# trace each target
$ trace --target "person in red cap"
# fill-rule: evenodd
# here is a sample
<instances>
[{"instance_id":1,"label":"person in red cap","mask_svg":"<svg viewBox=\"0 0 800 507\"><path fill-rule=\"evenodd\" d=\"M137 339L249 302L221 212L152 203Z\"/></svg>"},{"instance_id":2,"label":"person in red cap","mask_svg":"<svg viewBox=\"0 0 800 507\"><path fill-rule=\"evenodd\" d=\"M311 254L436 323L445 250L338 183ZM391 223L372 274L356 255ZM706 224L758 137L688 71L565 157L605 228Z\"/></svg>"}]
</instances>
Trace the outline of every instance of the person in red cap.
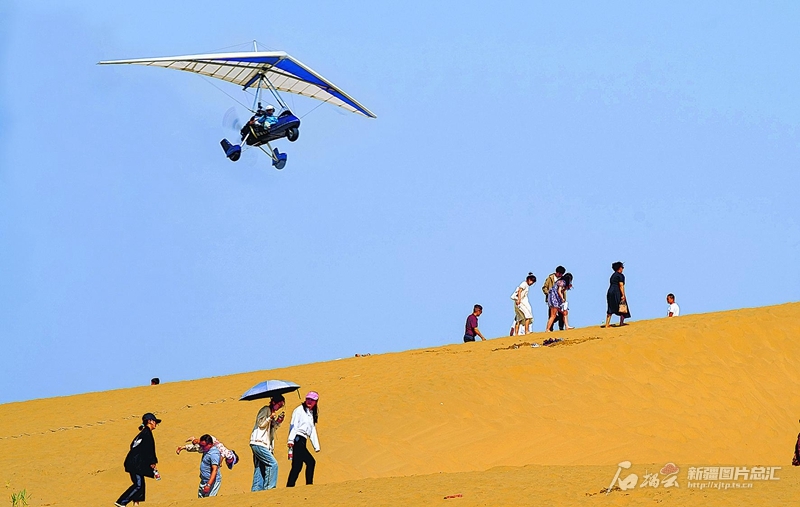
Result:
<instances>
[{"instance_id":1,"label":"person in red cap","mask_svg":"<svg viewBox=\"0 0 800 507\"><path fill-rule=\"evenodd\" d=\"M156 455L155 442L152 433L161 422L153 413L147 413L142 416L142 423L139 427L140 431L130 444L130 449L125 459L124 464L125 471L129 473L132 484L119 498L114 504L118 507L123 507L132 502L136 505L145 500L145 477L157 478L157 466L158 460Z\"/></svg>"},{"instance_id":2,"label":"person in red cap","mask_svg":"<svg viewBox=\"0 0 800 507\"><path fill-rule=\"evenodd\" d=\"M318 404L319 396L317 392L311 390L306 396L305 401L293 411L288 437L289 457L292 463L286 487L294 487L304 463L306 465L305 476L307 485L313 484L313 478L316 461L306 447L307 440L311 440L315 452L319 452L320 448L316 430L316 425L318 421Z\"/></svg>"}]
</instances>

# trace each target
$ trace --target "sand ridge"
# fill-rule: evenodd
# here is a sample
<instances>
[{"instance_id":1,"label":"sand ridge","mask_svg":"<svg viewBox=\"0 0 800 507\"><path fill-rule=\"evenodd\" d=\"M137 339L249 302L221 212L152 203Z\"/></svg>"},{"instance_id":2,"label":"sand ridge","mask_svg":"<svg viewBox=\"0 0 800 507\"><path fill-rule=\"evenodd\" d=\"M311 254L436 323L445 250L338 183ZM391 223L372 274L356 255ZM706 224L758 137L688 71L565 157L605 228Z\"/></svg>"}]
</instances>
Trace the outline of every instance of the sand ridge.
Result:
<instances>
[{"instance_id":1,"label":"sand ridge","mask_svg":"<svg viewBox=\"0 0 800 507\"><path fill-rule=\"evenodd\" d=\"M32 505L110 504L129 484L121 464L143 412L151 410L165 421L155 433L163 481L148 481L148 504L187 501L195 496L199 455L174 452L187 436L211 432L243 458L232 472L224 468L221 495L216 501L250 505L251 498L273 494L290 503L305 494L298 490L249 494L252 473L249 434L261 402L238 402L238 397L251 386L268 378L288 379L320 392L319 452L315 490L332 492L321 504L344 505L337 495L355 495L346 484L361 484L377 494L369 501L389 505L428 505L429 495L399 503L398 491L412 483L424 493L443 475L465 488L489 473L533 481L544 469L557 470L552 480L596 466L593 473L608 483L619 461L662 465L669 461L686 465L723 464L783 466L785 480L760 491L778 496L795 476L789 465L800 405L792 394L800 376L795 342L800 336L800 303L777 306L639 322L618 329L582 328L557 334L567 341L550 347L531 348L549 335L538 334L341 360L207 379L0 405L0 470L8 491L25 488L34 494ZM579 502L594 502L590 494L604 487L603 481L570 479L556 488L530 486L520 498L558 494L564 487ZM289 464L283 451L287 426L278 431L279 489L284 486ZM474 506L499 493L473 489L469 497L446 500ZM298 398L287 397L287 412L300 403Z\"/></svg>"}]
</instances>

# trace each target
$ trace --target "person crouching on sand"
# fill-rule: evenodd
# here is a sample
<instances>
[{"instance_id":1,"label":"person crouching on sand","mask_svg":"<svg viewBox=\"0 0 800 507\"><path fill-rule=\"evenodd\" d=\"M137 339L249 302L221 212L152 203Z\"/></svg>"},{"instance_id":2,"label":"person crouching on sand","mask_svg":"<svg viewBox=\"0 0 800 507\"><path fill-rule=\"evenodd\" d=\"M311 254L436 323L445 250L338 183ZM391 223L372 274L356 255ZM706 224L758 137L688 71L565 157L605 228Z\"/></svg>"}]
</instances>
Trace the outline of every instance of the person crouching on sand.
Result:
<instances>
[{"instance_id":1,"label":"person crouching on sand","mask_svg":"<svg viewBox=\"0 0 800 507\"><path fill-rule=\"evenodd\" d=\"M287 487L294 487L304 463L306 467L305 476L307 486L313 484L313 478L316 461L306 447L307 440L311 440L315 452L319 452L320 448L316 430L316 425L318 421L318 404L319 396L317 392L311 390L306 396L305 401L293 411L288 438L289 458L292 464L287 483Z\"/></svg>"},{"instance_id":2,"label":"person crouching on sand","mask_svg":"<svg viewBox=\"0 0 800 507\"><path fill-rule=\"evenodd\" d=\"M142 424L139 428L140 431L130 444L130 449L125 459L124 464L125 471L129 473L132 484L119 498L114 504L118 507L122 507L131 502L136 505L145 500L145 477L156 478L158 460L156 454L155 443L152 433L161 422L153 413L147 413L142 416Z\"/></svg>"},{"instance_id":3,"label":"person crouching on sand","mask_svg":"<svg viewBox=\"0 0 800 507\"><path fill-rule=\"evenodd\" d=\"M464 338L463 339L465 343L470 342L474 342L476 336L480 337L484 342L486 340L478 328L478 318L482 313L482 306L478 304L474 305L473 313L468 316L466 321Z\"/></svg>"},{"instance_id":4,"label":"person crouching on sand","mask_svg":"<svg viewBox=\"0 0 800 507\"><path fill-rule=\"evenodd\" d=\"M271 398L270 403L259 410L250 438L250 445L252 449L255 469L251 488L252 492L270 489L275 489L277 485L278 463L274 456L274 440L277 429L284 420L285 414L281 410L285 404L285 399L281 394Z\"/></svg>"}]
</instances>

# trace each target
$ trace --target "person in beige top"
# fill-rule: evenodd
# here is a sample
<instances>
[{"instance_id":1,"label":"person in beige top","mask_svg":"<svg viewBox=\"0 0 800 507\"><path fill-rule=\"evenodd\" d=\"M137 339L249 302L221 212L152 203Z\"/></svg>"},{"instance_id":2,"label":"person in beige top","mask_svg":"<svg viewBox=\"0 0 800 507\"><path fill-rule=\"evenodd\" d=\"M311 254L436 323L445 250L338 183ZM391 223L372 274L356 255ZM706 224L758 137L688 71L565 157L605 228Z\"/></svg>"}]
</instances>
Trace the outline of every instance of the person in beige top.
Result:
<instances>
[{"instance_id":1,"label":"person in beige top","mask_svg":"<svg viewBox=\"0 0 800 507\"><path fill-rule=\"evenodd\" d=\"M278 395L271 398L270 403L259 410L251 435L250 444L254 457L254 473L251 491L258 491L277 488L278 464L273 454L275 433L277 429L284 420L285 414L280 410L286 404L283 395Z\"/></svg>"}]
</instances>

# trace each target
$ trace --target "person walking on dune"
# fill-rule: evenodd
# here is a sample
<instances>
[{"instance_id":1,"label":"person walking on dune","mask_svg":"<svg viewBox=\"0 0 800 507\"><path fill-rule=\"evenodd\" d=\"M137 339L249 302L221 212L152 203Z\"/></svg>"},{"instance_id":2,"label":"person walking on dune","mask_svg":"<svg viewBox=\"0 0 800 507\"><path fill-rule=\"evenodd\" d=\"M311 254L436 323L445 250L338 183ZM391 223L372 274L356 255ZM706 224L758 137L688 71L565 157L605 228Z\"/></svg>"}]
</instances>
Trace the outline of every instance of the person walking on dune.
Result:
<instances>
[{"instance_id":1,"label":"person walking on dune","mask_svg":"<svg viewBox=\"0 0 800 507\"><path fill-rule=\"evenodd\" d=\"M465 333L463 339L465 343L470 342L475 342L475 337L478 336L484 341L486 340L478 328L478 318L482 313L482 306L478 304L474 305L473 313L467 317L465 328Z\"/></svg>"},{"instance_id":2,"label":"person walking on dune","mask_svg":"<svg viewBox=\"0 0 800 507\"><path fill-rule=\"evenodd\" d=\"M130 474L132 484L119 498L114 504L118 507L122 507L132 502L136 505L145 500L145 477L156 478L158 460L156 455L155 442L152 433L161 422L153 413L147 413L142 416L142 423L139 427L140 431L130 444L130 448L124 462L125 471Z\"/></svg>"},{"instance_id":3,"label":"person walking on dune","mask_svg":"<svg viewBox=\"0 0 800 507\"><path fill-rule=\"evenodd\" d=\"M555 271L548 276L543 283L542 289L548 310L548 322L549 320L549 316L550 308L548 295L550 290L561 277L566 273L566 269L562 266L559 265L555 270ZM555 322L546 329L549 331L553 331L553 325L557 322L559 330L564 330L564 317L561 311L558 311Z\"/></svg>"},{"instance_id":4,"label":"person walking on dune","mask_svg":"<svg viewBox=\"0 0 800 507\"><path fill-rule=\"evenodd\" d=\"M284 412L280 410L285 406L285 399L281 394L271 397L270 403L259 410L250 438L250 445L253 453L254 471L251 492L269 489L275 489L277 485L278 463L274 456L274 440L277 429L284 420Z\"/></svg>"},{"instance_id":5,"label":"person walking on dune","mask_svg":"<svg viewBox=\"0 0 800 507\"><path fill-rule=\"evenodd\" d=\"M567 291L572 288L573 275L570 273L565 273L562 277L557 280L548 293L549 319L546 326L545 332L552 332L553 324L561 313L565 324L565 329L574 329L568 325Z\"/></svg>"},{"instance_id":6,"label":"person walking on dune","mask_svg":"<svg viewBox=\"0 0 800 507\"><path fill-rule=\"evenodd\" d=\"M201 459L200 468L200 482L198 490L198 498L216 497L221 486L221 469L220 467L222 460L221 454L218 448L214 446L213 438L209 434L205 434L198 439L200 447L203 454Z\"/></svg>"},{"instance_id":7,"label":"person walking on dune","mask_svg":"<svg viewBox=\"0 0 800 507\"><path fill-rule=\"evenodd\" d=\"M289 459L293 461L287 482L287 487L294 487L304 464L306 465L305 476L307 486L313 484L313 479L316 461L307 448L307 441L310 440L316 453L320 451L320 447L317 435L316 426L318 422L318 404L319 396L317 392L311 390L306 396L305 401L293 411L288 438Z\"/></svg>"},{"instance_id":8,"label":"person walking on dune","mask_svg":"<svg viewBox=\"0 0 800 507\"><path fill-rule=\"evenodd\" d=\"M531 271L526 278L516 289L510 298L514 301L515 321L515 325L514 334L519 335L519 328L521 324L523 331L521 334L527 334L531 332L530 326L533 320L532 310L528 298L528 294L529 288L537 281L535 276Z\"/></svg>"},{"instance_id":9,"label":"person walking on dune","mask_svg":"<svg viewBox=\"0 0 800 507\"><path fill-rule=\"evenodd\" d=\"M613 273L610 279L610 285L607 291L607 318L604 327L609 327L611 316L615 314L620 317L619 324L620 326L624 325L624 320L631 317L625 292L625 276L623 275L624 265L622 262L613 262L612 267Z\"/></svg>"}]
</instances>

